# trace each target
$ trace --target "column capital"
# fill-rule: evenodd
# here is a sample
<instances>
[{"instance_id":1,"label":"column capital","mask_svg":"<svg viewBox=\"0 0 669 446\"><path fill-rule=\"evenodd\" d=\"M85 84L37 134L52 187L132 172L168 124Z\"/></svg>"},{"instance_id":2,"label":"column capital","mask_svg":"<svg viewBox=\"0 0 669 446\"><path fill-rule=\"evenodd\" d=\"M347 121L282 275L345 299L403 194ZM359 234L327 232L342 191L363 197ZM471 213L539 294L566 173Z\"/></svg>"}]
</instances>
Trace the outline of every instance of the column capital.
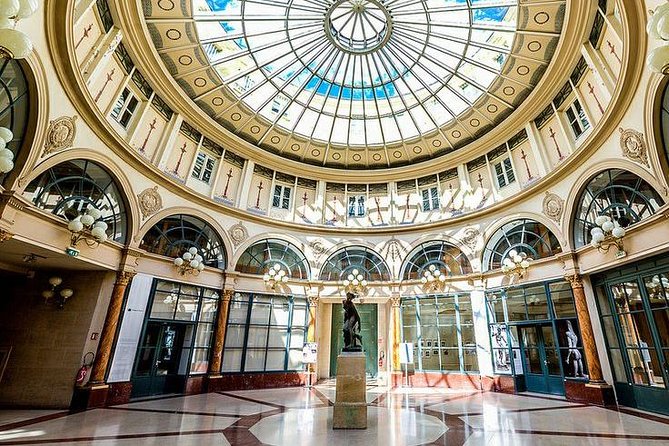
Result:
<instances>
[{"instance_id":1,"label":"column capital","mask_svg":"<svg viewBox=\"0 0 669 446\"><path fill-rule=\"evenodd\" d=\"M307 297L309 306L312 307L317 307L319 302L319 296L317 295L311 295Z\"/></svg>"},{"instance_id":2,"label":"column capital","mask_svg":"<svg viewBox=\"0 0 669 446\"><path fill-rule=\"evenodd\" d=\"M128 285L128 284L133 277L137 274L136 271L125 270L121 270L116 273L118 274L117 275L116 284L121 285Z\"/></svg>"},{"instance_id":3,"label":"column capital","mask_svg":"<svg viewBox=\"0 0 669 446\"><path fill-rule=\"evenodd\" d=\"M575 273L575 274L564 275L565 278L570 284L573 289L578 288L583 288L583 282L582 277L580 274Z\"/></svg>"},{"instance_id":4,"label":"column capital","mask_svg":"<svg viewBox=\"0 0 669 446\"><path fill-rule=\"evenodd\" d=\"M227 302L231 301L233 296L234 296L235 290L233 289L224 289L222 294L221 296L221 300L225 301L223 302Z\"/></svg>"},{"instance_id":5,"label":"column capital","mask_svg":"<svg viewBox=\"0 0 669 446\"><path fill-rule=\"evenodd\" d=\"M10 240L14 235L14 234L7 231L3 229L0 229L0 243Z\"/></svg>"},{"instance_id":6,"label":"column capital","mask_svg":"<svg viewBox=\"0 0 669 446\"><path fill-rule=\"evenodd\" d=\"M394 296L390 297L391 306L399 308L401 304L401 296Z\"/></svg>"}]
</instances>

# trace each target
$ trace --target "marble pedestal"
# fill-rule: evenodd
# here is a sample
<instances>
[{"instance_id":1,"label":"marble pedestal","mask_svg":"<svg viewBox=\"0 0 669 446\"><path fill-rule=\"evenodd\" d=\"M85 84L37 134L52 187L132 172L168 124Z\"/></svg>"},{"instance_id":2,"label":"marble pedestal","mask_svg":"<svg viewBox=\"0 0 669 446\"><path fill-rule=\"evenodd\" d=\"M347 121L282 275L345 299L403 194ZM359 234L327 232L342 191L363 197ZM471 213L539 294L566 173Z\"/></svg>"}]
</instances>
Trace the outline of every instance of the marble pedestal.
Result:
<instances>
[{"instance_id":1,"label":"marble pedestal","mask_svg":"<svg viewBox=\"0 0 669 446\"><path fill-rule=\"evenodd\" d=\"M366 360L363 352L342 352L337 359L336 396L334 408L333 425L333 429L367 429L366 379L366 374L365 370Z\"/></svg>"}]
</instances>

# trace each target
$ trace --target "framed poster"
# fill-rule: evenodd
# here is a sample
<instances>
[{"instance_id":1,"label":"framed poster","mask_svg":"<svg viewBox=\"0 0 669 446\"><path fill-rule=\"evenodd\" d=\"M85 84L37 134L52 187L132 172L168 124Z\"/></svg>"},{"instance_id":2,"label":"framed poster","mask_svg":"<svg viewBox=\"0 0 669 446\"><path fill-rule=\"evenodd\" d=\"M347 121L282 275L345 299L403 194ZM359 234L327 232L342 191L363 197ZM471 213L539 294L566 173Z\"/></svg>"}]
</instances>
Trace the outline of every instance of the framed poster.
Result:
<instances>
[{"instance_id":1,"label":"framed poster","mask_svg":"<svg viewBox=\"0 0 669 446\"><path fill-rule=\"evenodd\" d=\"M0 347L0 383L2 380L2 378L5 370L8 363L10 354L12 350L12 346L9 346L5 347Z\"/></svg>"},{"instance_id":2,"label":"framed poster","mask_svg":"<svg viewBox=\"0 0 669 446\"><path fill-rule=\"evenodd\" d=\"M315 364L317 361L317 343L305 343L303 347L302 356L302 362L305 364Z\"/></svg>"}]
</instances>

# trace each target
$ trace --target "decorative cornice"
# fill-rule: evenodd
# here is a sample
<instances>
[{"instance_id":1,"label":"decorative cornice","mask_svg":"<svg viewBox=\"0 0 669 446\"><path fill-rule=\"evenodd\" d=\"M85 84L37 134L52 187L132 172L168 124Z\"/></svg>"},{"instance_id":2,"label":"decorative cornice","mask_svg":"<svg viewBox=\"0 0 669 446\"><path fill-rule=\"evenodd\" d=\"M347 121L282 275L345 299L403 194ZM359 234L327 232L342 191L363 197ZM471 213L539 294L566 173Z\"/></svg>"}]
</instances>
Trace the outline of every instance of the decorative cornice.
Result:
<instances>
[{"instance_id":1,"label":"decorative cornice","mask_svg":"<svg viewBox=\"0 0 669 446\"><path fill-rule=\"evenodd\" d=\"M137 274L136 271L124 270L122 270L117 272L117 274L116 285L121 286L127 286L134 276Z\"/></svg>"}]
</instances>

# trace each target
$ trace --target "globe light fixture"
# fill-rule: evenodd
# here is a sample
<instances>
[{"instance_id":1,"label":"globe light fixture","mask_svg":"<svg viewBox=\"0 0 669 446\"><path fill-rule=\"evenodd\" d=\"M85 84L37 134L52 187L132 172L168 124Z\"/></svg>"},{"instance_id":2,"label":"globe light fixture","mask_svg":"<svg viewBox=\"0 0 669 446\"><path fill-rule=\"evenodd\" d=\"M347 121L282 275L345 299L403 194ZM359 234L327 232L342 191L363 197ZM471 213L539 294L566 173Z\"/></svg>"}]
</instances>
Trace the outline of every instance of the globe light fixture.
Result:
<instances>
[{"instance_id":1,"label":"globe light fixture","mask_svg":"<svg viewBox=\"0 0 669 446\"><path fill-rule=\"evenodd\" d=\"M289 279L290 274L286 267L285 267L279 263L275 263L274 265L269 266L267 270L263 276L263 280L266 286L274 290L278 285L287 283Z\"/></svg>"},{"instance_id":2,"label":"globe light fixture","mask_svg":"<svg viewBox=\"0 0 669 446\"><path fill-rule=\"evenodd\" d=\"M0 174L4 174L10 172L14 167L14 154L7 146L13 138L13 134L11 130L5 127L0 127Z\"/></svg>"},{"instance_id":3,"label":"globe light fixture","mask_svg":"<svg viewBox=\"0 0 669 446\"><path fill-rule=\"evenodd\" d=\"M529 257L526 253L512 249L504 259L502 265L502 272L508 277L518 276L521 280L527 273L527 271L530 266L533 259Z\"/></svg>"},{"instance_id":4,"label":"globe light fixture","mask_svg":"<svg viewBox=\"0 0 669 446\"><path fill-rule=\"evenodd\" d=\"M196 276L205 269L203 258L198 252L197 247L191 247L179 257L176 257L173 261L174 266L176 267L180 275L192 274Z\"/></svg>"},{"instance_id":5,"label":"globe light fixture","mask_svg":"<svg viewBox=\"0 0 669 446\"><path fill-rule=\"evenodd\" d=\"M16 29L18 22L22 19L28 18L35 13L38 7L38 0L0 0L0 57L6 59L21 59L25 58L31 54L33 50L33 45L28 35Z\"/></svg>"},{"instance_id":6,"label":"globe light fixture","mask_svg":"<svg viewBox=\"0 0 669 446\"><path fill-rule=\"evenodd\" d=\"M100 243L105 242L108 238L107 234L108 224L102 220L102 215L99 210L91 206L89 206L84 213L72 220L68 224L68 229L71 234L71 238L70 245L67 249L68 254L71 252L79 253L76 249L77 244L82 241L91 248L97 247Z\"/></svg>"},{"instance_id":7,"label":"globe light fixture","mask_svg":"<svg viewBox=\"0 0 669 446\"><path fill-rule=\"evenodd\" d=\"M346 293L361 294L367 290L368 282L363 273L356 268L349 272L345 278L341 281L341 285Z\"/></svg>"},{"instance_id":8,"label":"globe light fixture","mask_svg":"<svg viewBox=\"0 0 669 446\"><path fill-rule=\"evenodd\" d=\"M615 246L617 250L616 253L616 258L621 258L626 256L624 249L622 240L626 233L625 229L616 221L613 221L609 216L601 215L595 219L595 225L590 232L592 237L591 246L598 249L601 253L607 253L611 247Z\"/></svg>"},{"instance_id":9,"label":"globe light fixture","mask_svg":"<svg viewBox=\"0 0 669 446\"><path fill-rule=\"evenodd\" d=\"M63 281L60 277L55 276L48 279L48 283L49 281L50 288L42 292L42 296L45 300L45 304L49 304L54 303L58 309L63 309L67 301L73 296L74 292L71 288L64 288L57 292L57 288L61 285Z\"/></svg>"},{"instance_id":10,"label":"globe light fixture","mask_svg":"<svg viewBox=\"0 0 669 446\"><path fill-rule=\"evenodd\" d=\"M432 292L440 290L443 290L448 276L447 272L444 271L435 264L432 264L423 270L422 276L420 280L425 291Z\"/></svg>"},{"instance_id":11,"label":"globe light fixture","mask_svg":"<svg viewBox=\"0 0 669 446\"><path fill-rule=\"evenodd\" d=\"M647 33L652 38L661 41L659 46L651 51L647 59L647 65L652 71L666 75L669 74L669 3L664 3L656 8L652 14L647 24Z\"/></svg>"}]
</instances>

